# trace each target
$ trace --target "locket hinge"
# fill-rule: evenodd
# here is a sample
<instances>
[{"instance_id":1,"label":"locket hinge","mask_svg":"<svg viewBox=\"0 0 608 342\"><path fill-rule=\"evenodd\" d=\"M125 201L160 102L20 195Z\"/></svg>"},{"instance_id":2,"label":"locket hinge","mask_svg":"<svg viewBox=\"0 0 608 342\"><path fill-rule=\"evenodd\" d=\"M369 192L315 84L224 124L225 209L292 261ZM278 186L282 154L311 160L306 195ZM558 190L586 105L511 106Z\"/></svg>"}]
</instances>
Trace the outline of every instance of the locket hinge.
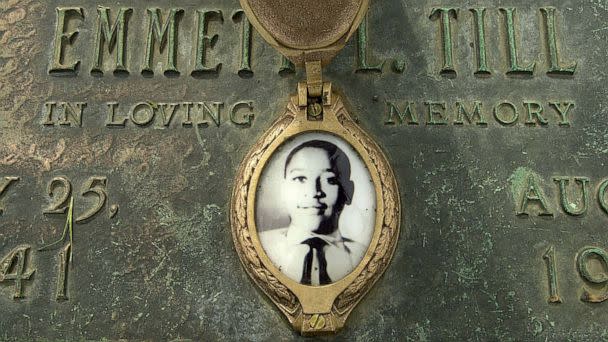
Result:
<instances>
[{"instance_id":1,"label":"locket hinge","mask_svg":"<svg viewBox=\"0 0 608 342\"><path fill-rule=\"evenodd\" d=\"M309 120L322 120L323 107L331 104L331 82L323 82L322 75L322 68L321 61L317 60L318 61L309 61L305 62L306 82L298 82L298 103L301 108L307 108L307 115Z\"/></svg>"}]
</instances>

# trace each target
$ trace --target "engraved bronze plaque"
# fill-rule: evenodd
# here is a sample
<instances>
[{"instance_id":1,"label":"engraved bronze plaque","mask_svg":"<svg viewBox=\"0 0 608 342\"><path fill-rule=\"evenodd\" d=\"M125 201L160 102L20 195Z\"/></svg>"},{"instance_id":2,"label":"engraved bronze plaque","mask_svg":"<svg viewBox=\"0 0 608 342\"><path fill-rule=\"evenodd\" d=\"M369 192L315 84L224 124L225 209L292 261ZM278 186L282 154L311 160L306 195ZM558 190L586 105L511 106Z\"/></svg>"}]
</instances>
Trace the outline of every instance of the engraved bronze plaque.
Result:
<instances>
[{"instance_id":1,"label":"engraved bronze plaque","mask_svg":"<svg viewBox=\"0 0 608 342\"><path fill-rule=\"evenodd\" d=\"M299 82L307 79L304 70L283 57L255 30L238 1L156 1L122 2L6 0L0 7L0 340L293 340L310 331L340 330L326 339L369 341L403 340L422 341L467 340L548 341L605 339L608 301L608 171L608 92L606 67L608 3L598 0L496 1L372 1L356 32L335 23L325 23L351 39L323 69L323 82L332 82L332 97L351 118L339 127L276 134L251 177L256 183L245 195L251 215L246 224L262 266L278 274L297 291L303 281L335 288L379 256L377 267L384 269L361 291L345 296L359 303L344 317L315 314L290 321L288 305L276 308L276 297L291 303L290 292L260 290L233 239L235 188L247 179L239 176L241 166L294 104ZM335 208L350 221L353 255L367 246L364 256L327 266L328 281L320 271L305 278L269 247L291 223L286 218L290 210L313 210L324 215ZM382 245L376 219L365 213L391 202L381 187L392 188L370 154L379 150L394 176L399 230L393 244ZM335 194L335 201L317 203L314 209L296 205L303 197L281 197L277 195L299 184L302 171L333 170L337 179L325 177L325 195ZM345 8L341 17L356 22L353 9ZM314 42L292 40L286 45L310 47ZM356 192L371 194L363 204ZM323 46L336 38L318 37ZM353 192L352 202L337 197ZM269 209L279 201L285 211ZM358 186L371 178L373 187ZM318 294L320 302L333 293Z\"/></svg>"}]
</instances>

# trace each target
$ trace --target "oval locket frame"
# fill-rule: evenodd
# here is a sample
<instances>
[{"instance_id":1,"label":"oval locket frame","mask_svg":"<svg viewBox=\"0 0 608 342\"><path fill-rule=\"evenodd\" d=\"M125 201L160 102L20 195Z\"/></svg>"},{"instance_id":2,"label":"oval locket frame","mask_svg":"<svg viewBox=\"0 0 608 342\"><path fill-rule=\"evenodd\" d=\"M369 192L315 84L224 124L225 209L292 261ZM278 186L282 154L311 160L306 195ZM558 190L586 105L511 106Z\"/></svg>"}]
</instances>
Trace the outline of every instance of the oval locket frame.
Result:
<instances>
[{"instance_id":1,"label":"oval locket frame","mask_svg":"<svg viewBox=\"0 0 608 342\"><path fill-rule=\"evenodd\" d=\"M398 241L401 218L401 204L396 179L387 159L375 141L353 121L340 96L331 90L331 85L324 82L322 96L322 116L310 117L305 104L307 100L306 84L298 85L298 95L292 96L285 111L254 145L243 161L237 173L231 201L231 223L233 240L240 259L246 271L256 284L281 310L295 329L304 335L312 335L335 332L343 327L348 316L355 306L370 289L388 267ZM341 279L327 285L315 286L301 284L280 271L272 262L261 244L256 223L256 202L260 180L267 165L276 151L293 137L314 132L330 134L341 139L351 147L365 165L373 183L376 200L376 210L371 241L362 260L351 272ZM343 0L346 8L322 1L282 0L240 0L241 6L251 23L268 43L297 65L318 61L324 66L343 48L364 18L370 0ZM314 31L330 30L320 37L314 36Z\"/></svg>"},{"instance_id":2,"label":"oval locket frame","mask_svg":"<svg viewBox=\"0 0 608 342\"><path fill-rule=\"evenodd\" d=\"M395 250L400 228L400 198L394 173L380 148L371 137L355 124L339 96L333 93L331 105L324 105L323 120L310 120L305 108L298 107L297 95L292 97L285 112L258 141L245 158L238 172L232 197L231 219L233 240L239 256L248 274L261 289L281 310L295 329L305 335L335 332L341 328L354 307L385 271ZM362 260L349 274L334 283L318 286L303 285L285 275L272 262L261 244L256 223L256 198L260 179L267 164L277 150L292 138L301 134L317 132L331 134L341 139L351 146L366 166L374 185L376 200L376 211L372 239Z\"/></svg>"}]
</instances>

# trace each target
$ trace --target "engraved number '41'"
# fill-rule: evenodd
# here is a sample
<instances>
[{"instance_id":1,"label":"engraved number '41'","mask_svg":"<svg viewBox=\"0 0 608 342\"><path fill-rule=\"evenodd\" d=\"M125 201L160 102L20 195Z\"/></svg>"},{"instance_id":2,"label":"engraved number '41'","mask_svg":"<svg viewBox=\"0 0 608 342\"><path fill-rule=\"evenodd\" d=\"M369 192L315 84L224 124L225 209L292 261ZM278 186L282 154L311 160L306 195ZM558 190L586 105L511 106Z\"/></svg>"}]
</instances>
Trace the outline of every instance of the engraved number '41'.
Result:
<instances>
[{"instance_id":1,"label":"engraved number '41'","mask_svg":"<svg viewBox=\"0 0 608 342\"><path fill-rule=\"evenodd\" d=\"M12 280L14 283L14 291L13 298L18 299L23 297L23 281L29 279L35 271L35 269L28 269L26 261L27 255L30 247L22 246L14 249L5 256L0 262L0 282Z\"/></svg>"},{"instance_id":2,"label":"engraved number '41'","mask_svg":"<svg viewBox=\"0 0 608 342\"><path fill-rule=\"evenodd\" d=\"M29 280L36 270L29 267L28 257L30 246L19 246L10 251L6 256L0 260L0 283L14 281L14 288L13 299L24 299L23 286L23 281ZM56 301L68 300L68 291L67 289L69 269L71 265L71 243L69 243L61 249L58 255L56 290Z\"/></svg>"}]
</instances>

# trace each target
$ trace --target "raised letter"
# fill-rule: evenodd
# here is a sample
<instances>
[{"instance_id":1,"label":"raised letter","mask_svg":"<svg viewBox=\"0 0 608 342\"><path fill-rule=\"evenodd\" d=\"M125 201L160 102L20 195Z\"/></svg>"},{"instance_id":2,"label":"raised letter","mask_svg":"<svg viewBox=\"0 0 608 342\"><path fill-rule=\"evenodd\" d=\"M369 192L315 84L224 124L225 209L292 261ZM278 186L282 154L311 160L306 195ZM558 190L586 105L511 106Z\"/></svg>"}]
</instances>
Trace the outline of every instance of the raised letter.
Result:
<instances>
[{"instance_id":1,"label":"raised letter","mask_svg":"<svg viewBox=\"0 0 608 342\"><path fill-rule=\"evenodd\" d=\"M250 65L251 59L251 36L252 26L244 14L244 11L239 9L233 13L232 18L235 21L241 18L241 60L240 67L238 71L239 76L248 78L253 76L253 72Z\"/></svg>"},{"instance_id":2,"label":"raised letter","mask_svg":"<svg viewBox=\"0 0 608 342\"><path fill-rule=\"evenodd\" d=\"M526 216L531 214L528 211L528 207L530 204L530 202L535 202L538 206L540 210L538 216L553 216L553 214L549 212L547 208L546 201L543 196L533 176L529 176L527 182L526 186L523 193L520 205L516 214L519 216L526 215Z\"/></svg>"},{"instance_id":3,"label":"raised letter","mask_svg":"<svg viewBox=\"0 0 608 342\"><path fill-rule=\"evenodd\" d=\"M500 123L504 125L511 125L515 124L518 119L519 116L518 111L515 105L507 101L497 104L494 108L494 116L496 120ZM499 110L502 106L507 106L511 108L513 112L513 113L510 119L508 118L503 118Z\"/></svg>"},{"instance_id":4,"label":"raised letter","mask_svg":"<svg viewBox=\"0 0 608 342\"><path fill-rule=\"evenodd\" d=\"M368 63L367 56L368 58L368 45L367 14L361 22L357 32L357 36L358 40L357 49L358 54L357 67L355 72L377 72L381 73L384 65L385 61L383 61L378 64L371 66Z\"/></svg>"},{"instance_id":5,"label":"raised letter","mask_svg":"<svg viewBox=\"0 0 608 342\"><path fill-rule=\"evenodd\" d=\"M230 110L230 118L231 122L237 125L244 126L251 126L252 120L254 119L253 108L253 101L239 101L232 106ZM242 120L237 120L237 113L239 108L246 107L249 109L249 113L242 116Z\"/></svg>"},{"instance_id":6,"label":"raised letter","mask_svg":"<svg viewBox=\"0 0 608 342\"><path fill-rule=\"evenodd\" d=\"M482 8L473 8L469 11L473 12L476 28L477 52L477 65L478 67L475 73L477 75L490 75L491 73L488 68L487 63L487 59L485 37L485 14L486 8L480 7Z\"/></svg>"},{"instance_id":7,"label":"raised letter","mask_svg":"<svg viewBox=\"0 0 608 342\"><path fill-rule=\"evenodd\" d=\"M447 124L447 119L444 117L446 108L446 102L435 102L429 101L424 103L428 106L428 120L427 125L443 125Z\"/></svg>"},{"instance_id":8,"label":"raised letter","mask_svg":"<svg viewBox=\"0 0 608 342\"><path fill-rule=\"evenodd\" d=\"M84 102L62 102L58 104L63 108L63 115L59 122L59 125L71 126L74 125L80 127L82 126L82 116L84 108L88 105Z\"/></svg>"},{"instance_id":9,"label":"raised letter","mask_svg":"<svg viewBox=\"0 0 608 342\"><path fill-rule=\"evenodd\" d=\"M54 41L53 59L49 71L50 74L76 74L77 69L80 62L79 60L74 62L69 66L65 61L65 49L67 45L71 45L79 32L77 29L70 32L65 32L67 24L71 15L81 20L84 19L83 10L81 7L56 7L57 19Z\"/></svg>"},{"instance_id":10,"label":"raised letter","mask_svg":"<svg viewBox=\"0 0 608 342\"><path fill-rule=\"evenodd\" d=\"M440 73L445 74L456 74L453 61L453 46L451 29L450 14L456 19L458 10L455 8L433 8L429 19L434 20L440 17L441 21L441 32L443 52L443 66Z\"/></svg>"},{"instance_id":11,"label":"raised letter","mask_svg":"<svg viewBox=\"0 0 608 342\"><path fill-rule=\"evenodd\" d=\"M107 44L108 53L112 53L116 46L116 65L114 71L115 75L123 74L128 76L129 72L125 66L126 60L126 56L125 52L126 46L126 37L127 15L132 12L132 8L121 8L113 25L110 28L109 8L98 5L97 10L98 14L95 53L95 64L91 70L91 74L96 75L103 75L103 44Z\"/></svg>"},{"instance_id":12,"label":"raised letter","mask_svg":"<svg viewBox=\"0 0 608 342\"><path fill-rule=\"evenodd\" d=\"M194 103L190 102L184 102L183 101L182 106L185 107L185 117L181 124L184 126L192 126L191 115L191 110Z\"/></svg>"},{"instance_id":13,"label":"raised letter","mask_svg":"<svg viewBox=\"0 0 608 342\"><path fill-rule=\"evenodd\" d=\"M130 118L132 122L139 126L145 126L149 124L154 118L154 111L150 103L146 102L138 102L133 108L130 113ZM137 113L143 113L138 116Z\"/></svg>"},{"instance_id":14,"label":"raised letter","mask_svg":"<svg viewBox=\"0 0 608 342\"><path fill-rule=\"evenodd\" d=\"M548 53L550 66L547 72L548 75L573 75L577 66L576 62L572 63L568 66L562 66L559 59L555 20L555 13L556 9L553 7L546 7L540 9L544 16L546 27L546 34Z\"/></svg>"},{"instance_id":15,"label":"raised letter","mask_svg":"<svg viewBox=\"0 0 608 342\"><path fill-rule=\"evenodd\" d=\"M2 197L11 184L21 179L19 177L11 176L5 176L0 183L0 197ZM4 208L0 207L0 215L2 215L4 211Z\"/></svg>"},{"instance_id":16,"label":"raised letter","mask_svg":"<svg viewBox=\"0 0 608 342\"><path fill-rule=\"evenodd\" d=\"M519 65L518 58L517 45L516 40L514 22L515 8L500 8L500 12L501 11L505 13L506 21L506 30L508 41L510 65L507 75L517 74L524 75L532 76L533 75L536 63L534 61L524 68Z\"/></svg>"},{"instance_id":17,"label":"raised letter","mask_svg":"<svg viewBox=\"0 0 608 342\"><path fill-rule=\"evenodd\" d=\"M482 113L482 103L478 101L474 101L474 108L472 114L469 113L466 108L462 102L456 102L457 110L457 116L454 122L455 125L464 125L463 116L464 116L470 125L475 120L477 125L487 125L487 124ZM477 120L474 119L477 118Z\"/></svg>"},{"instance_id":18,"label":"raised letter","mask_svg":"<svg viewBox=\"0 0 608 342\"><path fill-rule=\"evenodd\" d=\"M601 207L606 214L608 214L608 203L606 197L607 197L608 181L608 180L604 180L606 181L603 181L599 188L598 195L598 200Z\"/></svg>"},{"instance_id":19,"label":"raised letter","mask_svg":"<svg viewBox=\"0 0 608 342\"><path fill-rule=\"evenodd\" d=\"M415 104L414 102L407 102L405 109L401 112L392 102L387 102L389 109L389 113L387 121L384 123L387 125L394 125L395 123L394 118L396 114L400 124L406 123L410 125L418 125L418 118L415 112L412 108Z\"/></svg>"},{"instance_id":20,"label":"raised letter","mask_svg":"<svg viewBox=\"0 0 608 342\"><path fill-rule=\"evenodd\" d=\"M45 115L45 119L42 123L43 125L48 126L53 126L55 123L52 118L54 110L56 107L57 103L55 102L47 102L43 105L45 105L46 111Z\"/></svg>"},{"instance_id":21,"label":"raised letter","mask_svg":"<svg viewBox=\"0 0 608 342\"><path fill-rule=\"evenodd\" d=\"M176 68L177 48L177 26L178 14L182 13L184 9L174 8L170 9L168 17L164 25L160 24L162 15L159 8L148 8L148 12L149 22L144 65L142 71L142 75L147 76L153 76L154 73L153 68L154 51L155 41L157 41L159 45L158 49L161 54L164 51L165 45L168 45L167 60L167 64L164 71L164 76L179 76L180 72Z\"/></svg>"},{"instance_id":22,"label":"raised letter","mask_svg":"<svg viewBox=\"0 0 608 342\"><path fill-rule=\"evenodd\" d=\"M575 182L581 184L582 190L582 199L578 205L573 202L569 201L567 193L566 188L569 182L569 177L554 177L555 182L559 183L560 201L563 210L569 215L574 216L578 216L582 215L586 213L588 207L589 197L587 186L589 182L589 178L583 177L575 177Z\"/></svg>"},{"instance_id":23,"label":"raised letter","mask_svg":"<svg viewBox=\"0 0 608 342\"><path fill-rule=\"evenodd\" d=\"M21 178L18 177L10 176L5 176L0 184L0 195L1 197L12 183L17 181Z\"/></svg>"},{"instance_id":24,"label":"raised letter","mask_svg":"<svg viewBox=\"0 0 608 342\"><path fill-rule=\"evenodd\" d=\"M163 119L163 126L168 127L170 124L178 106L178 104L176 103L158 103L158 107L157 108L159 111Z\"/></svg>"},{"instance_id":25,"label":"raised letter","mask_svg":"<svg viewBox=\"0 0 608 342\"><path fill-rule=\"evenodd\" d=\"M542 116L544 109L541 103L536 102L532 101L524 101L524 106L526 107L528 115L526 122L527 125L535 125L537 122L541 125L547 125L548 121ZM533 118L536 117L536 120Z\"/></svg>"},{"instance_id":26,"label":"raised letter","mask_svg":"<svg viewBox=\"0 0 608 342\"><path fill-rule=\"evenodd\" d=\"M208 35L208 20L216 19L223 23L223 18L221 10L197 10L198 18L198 29L196 51L196 62L195 69L190 73L194 77L199 77L209 73L218 73L221 68L222 63L218 63L213 67L209 67L207 64L207 47L213 48L218 40L219 35L215 33L212 37Z\"/></svg>"},{"instance_id":27,"label":"raised letter","mask_svg":"<svg viewBox=\"0 0 608 342\"><path fill-rule=\"evenodd\" d=\"M224 102L201 102L196 104L199 108L202 107L203 115L203 120L197 124L206 126L211 122L206 118L210 117L213 122L219 128L221 121L220 109Z\"/></svg>"},{"instance_id":28,"label":"raised letter","mask_svg":"<svg viewBox=\"0 0 608 342\"><path fill-rule=\"evenodd\" d=\"M108 106L107 117L105 124L110 127L114 126L114 127L118 126L119 127L124 127L127 120L127 118L123 116L122 120L116 120L115 115L116 117L116 108L118 107L118 103L116 102L108 102L107 105Z\"/></svg>"},{"instance_id":29,"label":"raised letter","mask_svg":"<svg viewBox=\"0 0 608 342\"><path fill-rule=\"evenodd\" d=\"M559 125L564 126L569 126L570 122L568 116L569 112L571 109L576 104L573 102L550 102L550 105L554 107L558 112L560 116L561 120L559 124Z\"/></svg>"}]
</instances>

